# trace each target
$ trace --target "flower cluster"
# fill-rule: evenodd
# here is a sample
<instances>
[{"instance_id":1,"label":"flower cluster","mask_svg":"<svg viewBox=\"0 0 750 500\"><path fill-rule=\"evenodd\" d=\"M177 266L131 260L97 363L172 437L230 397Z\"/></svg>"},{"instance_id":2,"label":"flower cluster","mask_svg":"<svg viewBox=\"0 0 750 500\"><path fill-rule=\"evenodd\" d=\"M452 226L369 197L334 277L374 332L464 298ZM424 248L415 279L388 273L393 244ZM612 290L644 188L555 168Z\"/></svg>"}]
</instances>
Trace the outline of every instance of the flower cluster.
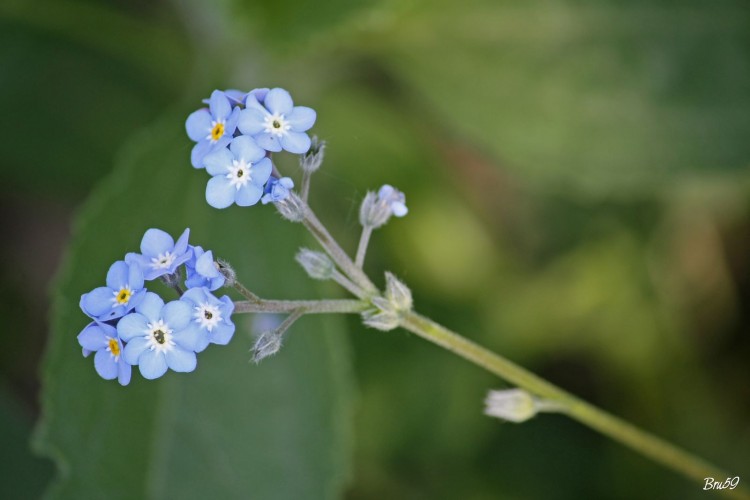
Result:
<instances>
[{"instance_id":1,"label":"flower cluster","mask_svg":"<svg viewBox=\"0 0 750 500\"><path fill-rule=\"evenodd\" d=\"M311 146L311 139L306 133L313 125L316 119L316 112L309 107L295 106L289 92L280 88L267 89L263 88L244 93L236 90L215 90L205 102L209 107L197 110L188 117L185 125L188 136L196 142L191 154L192 165L196 168L204 168L212 176L206 187L206 201L215 208L226 208L234 204L241 206L252 206L262 199L264 203L281 201L287 196L294 183L288 177L280 178L271 161L271 153L285 151L301 155L307 153Z\"/></svg>"},{"instance_id":2,"label":"flower cluster","mask_svg":"<svg viewBox=\"0 0 750 500\"><path fill-rule=\"evenodd\" d=\"M214 260L212 252L188 244L189 228L175 241L169 234L158 229L148 229L143 237L139 253L128 253L123 260L115 262L108 271L105 285L81 296L80 307L92 320L77 336L85 357L95 352L94 361L96 372L103 378L109 380L117 378L121 385L127 385L131 378L132 366L137 366L145 379L159 378L169 369L178 372L194 371L197 362L196 354L204 350L210 343L226 345L234 334L235 326L231 320L234 304L228 296L218 298L211 293L225 284L225 279ZM187 289L179 299L166 303L161 297L145 288L145 282L159 278L181 292L182 265L185 269L184 285Z\"/></svg>"}]
</instances>

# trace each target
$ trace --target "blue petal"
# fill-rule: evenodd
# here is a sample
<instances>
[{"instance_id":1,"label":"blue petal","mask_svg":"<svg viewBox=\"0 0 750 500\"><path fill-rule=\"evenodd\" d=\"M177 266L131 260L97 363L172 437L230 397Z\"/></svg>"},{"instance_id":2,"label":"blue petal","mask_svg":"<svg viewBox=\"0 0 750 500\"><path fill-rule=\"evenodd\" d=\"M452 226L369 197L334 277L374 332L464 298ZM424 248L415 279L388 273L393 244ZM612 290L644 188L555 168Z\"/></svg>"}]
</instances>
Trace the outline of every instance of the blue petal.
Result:
<instances>
[{"instance_id":1,"label":"blue petal","mask_svg":"<svg viewBox=\"0 0 750 500\"><path fill-rule=\"evenodd\" d=\"M162 317L169 327L175 331L178 331L186 327L189 323L191 319L192 311L191 307L185 302L180 300L176 300L165 305L162 311Z\"/></svg>"},{"instance_id":2,"label":"blue petal","mask_svg":"<svg viewBox=\"0 0 750 500\"><path fill-rule=\"evenodd\" d=\"M196 142L200 141L206 138L211 131L211 115L207 109L203 108L190 114L186 121L186 131L190 139Z\"/></svg>"},{"instance_id":3,"label":"blue petal","mask_svg":"<svg viewBox=\"0 0 750 500\"><path fill-rule=\"evenodd\" d=\"M147 292L140 304L136 307L136 311L146 317L149 322L159 321L160 317L161 311L164 306L164 301L156 294L152 292Z\"/></svg>"},{"instance_id":4,"label":"blue petal","mask_svg":"<svg viewBox=\"0 0 750 500\"><path fill-rule=\"evenodd\" d=\"M220 209L229 207L234 201L236 189L224 176L218 175L208 181L206 189L206 200L212 207Z\"/></svg>"},{"instance_id":5,"label":"blue petal","mask_svg":"<svg viewBox=\"0 0 750 500\"><path fill-rule=\"evenodd\" d=\"M243 134L254 135L264 131L265 129L265 123L264 119L266 114L265 110L249 107L240 112L237 126Z\"/></svg>"},{"instance_id":6,"label":"blue petal","mask_svg":"<svg viewBox=\"0 0 750 500\"><path fill-rule=\"evenodd\" d=\"M225 148L219 148L204 156L202 164L210 175L219 175L226 174L234 158L231 152Z\"/></svg>"},{"instance_id":7,"label":"blue petal","mask_svg":"<svg viewBox=\"0 0 750 500\"><path fill-rule=\"evenodd\" d=\"M150 380L160 377L167 371L167 363L163 354L159 353L155 350L154 351L146 350L141 356L139 360L139 368L143 377Z\"/></svg>"},{"instance_id":8,"label":"blue petal","mask_svg":"<svg viewBox=\"0 0 750 500\"><path fill-rule=\"evenodd\" d=\"M269 88L257 88L252 90L252 91L248 93L248 98L252 97L256 103L262 106L269 91ZM246 102L246 107L249 107L247 100Z\"/></svg>"},{"instance_id":9,"label":"blue petal","mask_svg":"<svg viewBox=\"0 0 750 500\"><path fill-rule=\"evenodd\" d=\"M177 346L176 346L171 350L166 352L166 361L169 367L176 372L191 372L195 370L197 363L197 358L195 352L185 350Z\"/></svg>"},{"instance_id":10,"label":"blue petal","mask_svg":"<svg viewBox=\"0 0 750 500\"><path fill-rule=\"evenodd\" d=\"M263 195L263 190L255 184L250 182L239 189L236 193L236 202L238 206L251 206L257 203Z\"/></svg>"},{"instance_id":11,"label":"blue petal","mask_svg":"<svg viewBox=\"0 0 750 500\"><path fill-rule=\"evenodd\" d=\"M252 165L250 174L251 174L252 183L260 187L261 187L267 182L270 177L273 168L271 160L268 158L263 158L257 163Z\"/></svg>"},{"instance_id":12,"label":"blue petal","mask_svg":"<svg viewBox=\"0 0 750 500\"><path fill-rule=\"evenodd\" d=\"M222 91L214 90L211 95L209 106L212 117L216 120L225 120L230 115L232 108L227 97L226 97Z\"/></svg>"},{"instance_id":13,"label":"blue petal","mask_svg":"<svg viewBox=\"0 0 750 500\"><path fill-rule=\"evenodd\" d=\"M282 149L281 144L276 136L272 134L264 132L253 136L253 137L258 145L263 148L267 151L274 152L280 152Z\"/></svg>"},{"instance_id":14,"label":"blue petal","mask_svg":"<svg viewBox=\"0 0 750 500\"><path fill-rule=\"evenodd\" d=\"M150 345L150 341L143 337L136 337L128 342L123 351L122 359L129 365L138 365L141 355L149 349Z\"/></svg>"},{"instance_id":15,"label":"blue petal","mask_svg":"<svg viewBox=\"0 0 750 500\"><path fill-rule=\"evenodd\" d=\"M192 307L196 306L206 300L206 294L205 290L201 287L197 288L192 288L186 291L179 299L185 301Z\"/></svg>"},{"instance_id":16,"label":"blue petal","mask_svg":"<svg viewBox=\"0 0 750 500\"><path fill-rule=\"evenodd\" d=\"M299 154L305 153L309 150L311 143L309 136L305 133L301 132L294 132L290 131L281 137L281 144L284 149L292 153Z\"/></svg>"},{"instance_id":17,"label":"blue petal","mask_svg":"<svg viewBox=\"0 0 750 500\"><path fill-rule=\"evenodd\" d=\"M233 106L237 106L241 105L244 101L246 97L247 93L236 89L226 89L224 92L225 96L229 99L230 104Z\"/></svg>"},{"instance_id":18,"label":"blue petal","mask_svg":"<svg viewBox=\"0 0 750 500\"><path fill-rule=\"evenodd\" d=\"M229 322L229 318L234 310L234 303L228 295L223 295L220 300L223 304L221 309L223 318Z\"/></svg>"},{"instance_id":19,"label":"blue petal","mask_svg":"<svg viewBox=\"0 0 750 500\"><path fill-rule=\"evenodd\" d=\"M209 278L213 278L221 276L221 274L217 268L214 262L212 251L208 251L196 260L195 268L197 272L204 276Z\"/></svg>"},{"instance_id":20,"label":"blue petal","mask_svg":"<svg viewBox=\"0 0 750 500\"><path fill-rule=\"evenodd\" d=\"M122 361L118 363L118 381L122 387L128 385L131 379L132 366Z\"/></svg>"},{"instance_id":21,"label":"blue petal","mask_svg":"<svg viewBox=\"0 0 750 500\"><path fill-rule=\"evenodd\" d=\"M241 111L239 107L235 107L227 119L225 124L224 133L224 137L232 138L237 127Z\"/></svg>"},{"instance_id":22,"label":"blue petal","mask_svg":"<svg viewBox=\"0 0 750 500\"><path fill-rule=\"evenodd\" d=\"M286 90L279 88L274 88L267 93L264 104L267 109L273 113L287 114L292 111L293 103L291 96Z\"/></svg>"},{"instance_id":23,"label":"blue petal","mask_svg":"<svg viewBox=\"0 0 750 500\"><path fill-rule=\"evenodd\" d=\"M241 136L234 139L230 144L230 149L236 158L243 159L247 162L253 163L258 161L265 157L265 150L257 145L257 144L251 137L245 136Z\"/></svg>"},{"instance_id":24,"label":"blue petal","mask_svg":"<svg viewBox=\"0 0 750 500\"><path fill-rule=\"evenodd\" d=\"M117 332L121 340L128 342L138 337L142 337L147 334L148 326L147 327L148 320L144 315L137 313L132 313L123 317L117 324Z\"/></svg>"},{"instance_id":25,"label":"blue petal","mask_svg":"<svg viewBox=\"0 0 750 500\"><path fill-rule=\"evenodd\" d=\"M234 324L221 322L214 327L210 333L211 337L211 343L219 345L227 345L233 336L235 329Z\"/></svg>"},{"instance_id":26,"label":"blue petal","mask_svg":"<svg viewBox=\"0 0 750 500\"><path fill-rule=\"evenodd\" d=\"M146 231L142 240L140 248L143 255L147 257L157 257L158 255L174 249L174 240L169 234L159 229L151 228Z\"/></svg>"},{"instance_id":27,"label":"blue petal","mask_svg":"<svg viewBox=\"0 0 750 500\"><path fill-rule=\"evenodd\" d=\"M132 290L138 290L143 288L144 282L144 276L141 267L139 263L132 264L128 264L129 269L128 276L128 283Z\"/></svg>"},{"instance_id":28,"label":"blue petal","mask_svg":"<svg viewBox=\"0 0 750 500\"><path fill-rule=\"evenodd\" d=\"M96 371L104 380L111 380L117 377L118 367L111 353L103 349L95 353L94 362Z\"/></svg>"},{"instance_id":29,"label":"blue petal","mask_svg":"<svg viewBox=\"0 0 750 500\"><path fill-rule=\"evenodd\" d=\"M129 274L130 270L125 261L117 261L110 266L107 274L106 283L109 288L118 291L126 285L129 284Z\"/></svg>"},{"instance_id":30,"label":"blue petal","mask_svg":"<svg viewBox=\"0 0 750 500\"><path fill-rule=\"evenodd\" d=\"M202 140L195 144L191 151L191 163L194 168L203 168L202 162L204 157L212 150L212 144L206 140Z\"/></svg>"},{"instance_id":31,"label":"blue petal","mask_svg":"<svg viewBox=\"0 0 750 500\"><path fill-rule=\"evenodd\" d=\"M309 130L314 125L316 118L316 113L312 108L299 106L293 108L292 112L286 117L287 121L291 126L293 131L298 132L303 132Z\"/></svg>"},{"instance_id":32,"label":"blue petal","mask_svg":"<svg viewBox=\"0 0 750 500\"><path fill-rule=\"evenodd\" d=\"M207 331L199 326L194 320L188 327L176 333L173 337L175 343L184 349L196 352L202 352L209 345L209 337Z\"/></svg>"},{"instance_id":33,"label":"blue petal","mask_svg":"<svg viewBox=\"0 0 750 500\"><path fill-rule=\"evenodd\" d=\"M89 351L97 351L106 347L108 343L105 333L97 323L92 322L81 331L77 337L80 346Z\"/></svg>"},{"instance_id":34,"label":"blue petal","mask_svg":"<svg viewBox=\"0 0 750 500\"><path fill-rule=\"evenodd\" d=\"M114 298L113 291L107 287L99 287L82 296L80 305L83 311L90 316L98 318L112 311L113 299Z\"/></svg>"},{"instance_id":35,"label":"blue petal","mask_svg":"<svg viewBox=\"0 0 750 500\"><path fill-rule=\"evenodd\" d=\"M186 228L184 232L180 236L174 246L173 253L180 255L184 254L187 250L188 245L188 241L190 229Z\"/></svg>"}]
</instances>

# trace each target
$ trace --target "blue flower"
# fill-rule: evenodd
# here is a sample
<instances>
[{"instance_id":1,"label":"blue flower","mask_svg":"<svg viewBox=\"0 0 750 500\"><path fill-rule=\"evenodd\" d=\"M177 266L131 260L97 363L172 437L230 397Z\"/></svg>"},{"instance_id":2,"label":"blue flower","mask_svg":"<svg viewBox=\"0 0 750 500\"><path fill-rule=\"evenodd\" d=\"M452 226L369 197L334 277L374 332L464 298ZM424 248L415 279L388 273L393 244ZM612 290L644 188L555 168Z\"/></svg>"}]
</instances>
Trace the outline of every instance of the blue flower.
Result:
<instances>
[{"instance_id":1,"label":"blue flower","mask_svg":"<svg viewBox=\"0 0 750 500\"><path fill-rule=\"evenodd\" d=\"M233 89L229 89L222 91L228 100L231 106L243 106L248 93L239 90ZM201 100L204 104L211 105L211 98Z\"/></svg>"},{"instance_id":2,"label":"blue flower","mask_svg":"<svg viewBox=\"0 0 750 500\"><path fill-rule=\"evenodd\" d=\"M223 92L215 89L209 100L209 109L203 108L190 114L186 121L185 128L190 139L197 142L191 153L191 163L196 168L203 168L202 159L209 153L217 149L226 147L233 136L236 129L240 111L239 107L233 107L231 102L239 96L233 92L229 97Z\"/></svg>"},{"instance_id":3,"label":"blue flower","mask_svg":"<svg viewBox=\"0 0 750 500\"><path fill-rule=\"evenodd\" d=\"M87 357L91 352L95 352L94 363L96 371L104 380L111 380L117 378L119 383L124 386L130 382L131 376L131 366L125 362L122 356L123 346L115 328L107 324L92 322L83 329L77 338L83 349L83 354Z\"/></svg>"},{"instance_id":4,"label":"blue flower","mask_svg":"<svg viewBox=\"0 0 750 500\"><path fill-rule=\"evenodd\" d=\"M178 267L191 257L192 252L188 246L189 228L184 231L176 243L170 235L162 230L151 228L144 235L141 242L141 254L131 253L126 254L126 262L137 264L142 271L145 280L152 280L160 276L175 273Z\"/></svg>"},{"instance_id":5,"label":"blue flower","mask_svg":"<svg viewBox=\"0 0 750 500\"><path fill-rule=\"evenodd\" d=\"M397 217L404 217L408 212L405 202L405 195L401 192L391 186L386 184L381 187L378 192L378 198L380 202L384 204L390 209L391 213Z\"/></svg>"},{"instance_id":6,"label":"blue flower","mask_svg":"<svg viewBox=\"0 0 750 500\"><path fill-rule=\"evenodd\" d=\"M196 352L201 352L211 343L222 345L226 345L231 339L235 330L235 326L230 318L234 308L232 300L226 295L219 299L212 295L206 287L192 288L183 294L180 300L190 305L193 312L190 323L182 333L196 346Z\"/></svg>"},{"instance_id":7,"label":"blue flower","mask_svg":"<svg viewBox=\"0 0 750 500\"><path fill-rule=\"evenodd\" d=\"M196 368L197 362L195 351L197 346L195 340L184 334L184 329L190 324L192 311L188 303L180 300L166 303L157 295L149 291L143 300L136 308L135 312L124 317L117 323L117 331L121 339L127 343L123 352L123 358L128 364L138 365L141 373L147 379L154 379L163 375L169 368L177 372L191 372Z\"/></svg>"},{"instance_id":8,"label":"blue flower","mask_svg":"<svg viewBox=\"0 0 750 500\"><path fill-rule=\"evenodd\" d=\"M215 263L211 250L205 252L199 245L192 247L192 258L186 262L187 274L185 284L188 288L206 287L212 291L218 289L224 285L226 278L219 271Z\"/></svg>"},{"instance_id":9,"label":"blue flower","mask_svg":"<svg viewBox=\"0 0 750 500\"><path fill-rule=\"evenodd\" d=\"M294 107L291 96L286 90L279 88L273 88L264 95L263 89L259 89L248 94L245 104L245 109L241 111L237 125L240 131L244 134L252 136L261 147L270 152L278 152L283 149L292 153L299 154L305 153L310 148L311 140L305 132L312 127L316 119L316 113L312 108L298 106Z\"/></svg>"},{"instance_id":10,"label":"blue flower","mask_svg":"<svg viewBox=\"0 0 750 500\"><path fill-rule=\"evenodd\" d=\"M272 176L266 185L264 192L265 193L261 200L264 205L270 202L278 202L286 199L289 195L290 191L294 186L294 182L288 177L278 178Z\"/></svg>"},{"instance_id":11,"label":"blue flower","mask_svg":"<svg viewBox=\"0 0 750 500\"><path fill-rule=\"evenodd\" d=\"M108 270L106 281L106 287L99 287L86 294L81 295L80 306L85 314L94 319L102 322L122 317L134 308L142 299L145 293L144 284L144 276L139 266L122 261L116 261Z\"/></svg>"},{"instance_id":12,"label":"blue flower","mask_svg":"<svg viewBox=\"0 0 750 500\"><path fill-rule=\"evenodd\" d=\"M207 155L204 159L204 164L207 170L214 177L207 183L206 194L207 203L216 208L225 208L235 203L240 206L248 206L256 204L263 194L263 186L269 178L272 170L271 161L265 155L265 150L259 147L250 137L241 136L232 140L228 149L224 148Z\"/></svg>"}]
</instances>

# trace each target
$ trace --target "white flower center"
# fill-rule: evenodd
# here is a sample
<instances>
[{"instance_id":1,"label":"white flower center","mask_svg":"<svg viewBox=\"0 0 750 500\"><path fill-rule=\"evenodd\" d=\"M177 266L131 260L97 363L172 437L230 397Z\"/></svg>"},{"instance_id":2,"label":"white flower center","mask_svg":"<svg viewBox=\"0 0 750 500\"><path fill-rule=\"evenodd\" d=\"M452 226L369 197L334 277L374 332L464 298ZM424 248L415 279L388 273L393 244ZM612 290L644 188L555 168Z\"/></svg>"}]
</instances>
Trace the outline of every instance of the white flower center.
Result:
<instances>
[{"instance_id":1,"label":"white flower center","mask_svg":"<svg viewBox=\"0 0 750 500\"><path fill-rule=\"evenodd\" d=\"M160 353L171 351L175 344L172 338L172 329L161 319L153 323L148 323L145 338L149 343L149 350L155 350Z\"/></svg>"},{"instance_id":2,"label":"white flower center","mask_svg":"<svg viewBox=\"0 0 750 500\"><path fill-rule=\"evenodd\" d=\"M194 316L195 320L200 326L200 327L205 329L209 332L222 320L221 313L218 307L207 303L203 303L194 307Z\"/></svg>"},{"instance_id":3,"label":"white flower center","mask_svg":"<svg viewBox=\"0 0 750 500\"><path fill-rule=\"evenodd\" d=\"M113 292L114 297L112 299L112 309L122 305L127 305L130 299L133 294L133 292L129 285L126 285L119 290Z\"/></svg>"},{"instance_id":4,"label":"white flower center","mask_svg":"<svg viewBox=\"0 0 750 500\"><path fill-rule=\"evenodd\" d=\"M156 257L151 258L151 264L150 264L153 269L165 269L170 267L176 258L176 255L168 251L167 252L161 253Z\"/></svg>"},{"instance_id":5,"label":"white flower center","mask_svg":"<svg viewBox=\"0 0 750 500\"><path fill-rule=\"evenodd\" d=\"M287 134L291 127L291 126L285 118L283 114L277 113L272 114L266 114L264 121L264 128L266 133L272 134L278 137L281 137Z\"/></svg>"},{"instance_id":6,"label":"white flower center","mask_svg":"<svg viewBox=\"0 0 750 500\"><path fill-rule=\"evenodd\" d=\"M251 179L251 170L252 164L247 162L243 159L238 160L233 160L232 165L227 167L228 171L226 177L230 182L230 184L238 190L247 184Z\"/></svg>"}]
</instances>

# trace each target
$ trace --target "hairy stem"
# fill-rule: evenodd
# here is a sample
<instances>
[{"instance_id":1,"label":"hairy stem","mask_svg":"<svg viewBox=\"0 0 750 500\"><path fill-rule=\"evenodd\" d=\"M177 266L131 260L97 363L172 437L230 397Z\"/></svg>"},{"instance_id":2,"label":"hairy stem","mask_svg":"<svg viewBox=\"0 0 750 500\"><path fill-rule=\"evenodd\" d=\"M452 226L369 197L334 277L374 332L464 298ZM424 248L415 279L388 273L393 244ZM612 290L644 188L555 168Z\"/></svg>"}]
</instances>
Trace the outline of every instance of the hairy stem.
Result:
<instances>
[{"instance_id":1,"label":"hairy stem","mask_svg":"<svg viewBox=\"0 0 750 500\"><path fill-rule=\"evenodd\" d=\"M234 301L235 313L291 313L302 308L305 314L336 313L360 313L373 306L366 302L357 300L340 299L336 300L266 300L260 299L257 301Z\"/></svg>"},{"instance_id":2,"label":"hairy stem","mask_svg":"<svg viewBox=\"0 0 750 500\"><path fill-rule=\"evenodd\" d=\"M705 478L711 477L723 480L731 475L658 437L644 431L576 397L506 359L480 346L423 316L413 312L404 313L400 323L402 327L460 356L509 382L538 396L560 403L562 412L597 431L629 447L666 467L702 483ZM734 490L725 489L720 491L736 498L750 499L750 493L743 489L738 488Z\"/></svg>"},{"instance_id":3,"label":"hairy stem","mask_svg":"<svg viewBox=\"0 0 750 500\"><path fill-rule=\"evenodd\" d=\"M310 183L312 174L309 170L305 169L303 172L303 176L301 190L300 194L301 198L306 205L308 201Z\"/></svg>"},{"instance_id":4,"label":"hairy stem","mask_svg":"<svg viewBox=\"0 0 750 500\"><path fill-rule=\"evenodd\" d=\"M368 225L363 227L357 251L355 260L355 264L358 268L362 269L371 234L372 234L373 227Z\"/></svg>"}]
</instances>

